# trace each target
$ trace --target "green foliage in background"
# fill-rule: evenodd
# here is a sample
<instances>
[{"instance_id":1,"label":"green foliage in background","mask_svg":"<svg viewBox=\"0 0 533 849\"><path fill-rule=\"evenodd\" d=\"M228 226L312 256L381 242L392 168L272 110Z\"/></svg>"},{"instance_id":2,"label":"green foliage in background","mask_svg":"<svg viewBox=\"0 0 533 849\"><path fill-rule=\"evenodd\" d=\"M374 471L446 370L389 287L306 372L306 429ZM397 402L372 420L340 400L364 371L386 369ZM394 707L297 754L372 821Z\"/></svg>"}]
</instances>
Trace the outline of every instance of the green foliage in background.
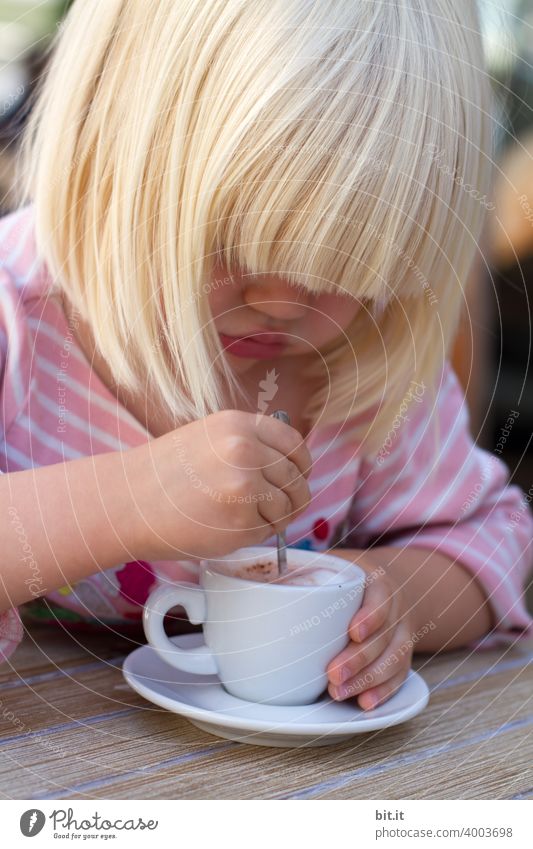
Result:
<instances>
[{"instance_id":1,"label":"green foliage in background","mask_svg":"<svg viewBox=\"0 0 533 849\"><path fill-rule=\"evenodd\" d=\"M14 56L20 57L20 52L44 45L48 38L55 33L57 25L71 4L72 0L0 0L0 51L3 59L8 59Z\"/></svg>"},{"instance_id":2,"label":"green foliage in background","mask_svg":"<svg viewBox=\"0 0 533 849\"><path fill-rule=\"evenodd\" d=\"M0 0L0 20L8 22L19 21L30 28L41 31L46 27L54 26L70 4L69 0Z\"/></svg>"}]
</instances>

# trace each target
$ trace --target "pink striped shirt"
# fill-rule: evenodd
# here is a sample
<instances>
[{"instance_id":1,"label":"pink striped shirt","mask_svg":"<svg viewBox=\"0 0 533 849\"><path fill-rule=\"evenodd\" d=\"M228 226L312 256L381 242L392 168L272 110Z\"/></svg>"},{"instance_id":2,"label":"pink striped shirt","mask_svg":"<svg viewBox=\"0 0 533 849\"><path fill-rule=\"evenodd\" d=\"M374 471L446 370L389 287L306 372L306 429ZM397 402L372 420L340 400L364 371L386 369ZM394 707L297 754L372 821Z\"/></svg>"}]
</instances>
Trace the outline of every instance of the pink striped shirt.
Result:
<instances>
[{"instance_id":1,"label":"pink striped shirt","mask_svg":"<svg viewBox=\"0 0 533 849\"><path fill-rule=\"evenodd\" d=\"M507 486L507 468L495 457L475 446L470 436L464 397L452 369L445 365L434 405L420 386L412 385L402 420L391 422L391 432L376 458L363 457L354 434L355 416L341 424L316 428L306 440L314 462L309 482L312 498L304 514L287 529L287 545L326 551L342 527L346 547L363 548L373 543L438 550L461 563L479 581L489 599L497 625L484 640L471 644L476 647L514 640L532 630L533 621L524 604L524 589L531 566L532 517L527 499L516 486ZM68 322L47 270L36 254L32 207L26 207L0 219L0 363L1 421L0 472L5 473L135 446L150 439L150 434L120 403L92 370ZM197 568L192 562L133 562L100 571L76 584L44 593L45 602L30 602L27 611L40 604L51 620L58 618L98 623L139 622L148 593L165 578L197 580ZM10 508L10 524L20 543L20 566L35 597L46 589L15 507ZM18 611L12 610L0 616L0 656L7 657L23 636ZM437 419L440 436L438 455L434 454L434 423ZM275 543L274 535L265 544Z\"/></svg>"}]
</instances>

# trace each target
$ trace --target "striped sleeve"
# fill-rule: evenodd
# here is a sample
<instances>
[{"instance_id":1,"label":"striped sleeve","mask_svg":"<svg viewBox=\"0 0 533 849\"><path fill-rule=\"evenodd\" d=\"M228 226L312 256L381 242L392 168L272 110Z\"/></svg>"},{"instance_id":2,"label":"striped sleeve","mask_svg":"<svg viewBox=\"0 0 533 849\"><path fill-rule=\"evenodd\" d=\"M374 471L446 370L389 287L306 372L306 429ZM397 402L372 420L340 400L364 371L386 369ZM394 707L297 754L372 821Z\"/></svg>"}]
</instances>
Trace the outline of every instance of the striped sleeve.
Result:
<instances>
[{"instance_id":1,"label":"striped sleeve","mask_svg":"<svg viewBox=\"0 0 533 849\"><path fill-rule=\"evenodd\" d=\"M482 587L493 612L494 628L484 638L471 643L471 647L489 647L511 642L533 632L533 619L525 606L525 592L532 568L533 517L530 510L531 492L526 495L516 486L508 484L508 470L499 457L475 446L469 431L469 420L464 395L455 374L447 363L436 395L420 384L411 392L398 427L392 428L380 451L370 460L363 461L359 486L350 513L350 532L346 545L362 548L375 544L429 549L443 553L466 568Z\"/></svg>"},{"instance_id":2,"label":"striped sleeve","mask_svg":"<svg viewBox=\"0 0 533 849\"><path fill-rule=\"evenodd\" d=\"M6 270L0 266L0 430L2 442L1 454L5 457L7 452L6 444L9 427L25 403L29 386L29 381L26 372L28 368L27 355L27 330L17 288ZM10 609L0 614L0 662L6 660L23 638L23 629L17 609ZM6 470L0 466L0 474L4 474Z\"/></svg>"}]
</instances>

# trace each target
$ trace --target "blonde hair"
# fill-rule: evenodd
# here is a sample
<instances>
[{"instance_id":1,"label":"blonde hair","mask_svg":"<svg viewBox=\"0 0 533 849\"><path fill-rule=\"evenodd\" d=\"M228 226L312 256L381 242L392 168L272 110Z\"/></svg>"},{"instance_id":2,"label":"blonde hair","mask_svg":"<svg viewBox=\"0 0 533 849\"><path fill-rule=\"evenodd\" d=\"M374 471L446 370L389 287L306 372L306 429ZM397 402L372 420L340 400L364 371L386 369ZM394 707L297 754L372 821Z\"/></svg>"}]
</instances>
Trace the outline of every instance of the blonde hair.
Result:
<instances>
[{"instance_id":1,"label":"blonde hair","mask_svg":"<svg viewBox=\"0 0 533 849\"><path fill-rule=\"evenodd\" d=\"M465 283L481 231L490 176L490 90L485 73L475 4L454 0L153 0L148 11L144 0L76 0L55 43L47 74L24 140L21 200L34 203L37 245L52 274L93 330L96 344L120 384L138 392L142 373L178 421L201 417L221 408L225 382L237 398L240 385L223 355L210 315L206 291L216 259L248 273L277 274L312 291L350 292L363 305L340 344L325 352L328 379L306 408L312 423L336 422L361 412L361 439L375 450L389 430L411 380L433 382L454 337Z\"/></svg>"}]
</instances>

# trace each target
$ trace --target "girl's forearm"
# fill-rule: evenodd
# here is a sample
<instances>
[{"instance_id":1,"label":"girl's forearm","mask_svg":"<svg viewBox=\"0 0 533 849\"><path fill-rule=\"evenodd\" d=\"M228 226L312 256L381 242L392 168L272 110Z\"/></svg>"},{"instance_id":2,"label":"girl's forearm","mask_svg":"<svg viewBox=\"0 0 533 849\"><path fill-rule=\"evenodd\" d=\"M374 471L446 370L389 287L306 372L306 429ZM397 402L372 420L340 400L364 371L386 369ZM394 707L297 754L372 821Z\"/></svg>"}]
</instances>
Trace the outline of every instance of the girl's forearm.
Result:
<instances>
[{"instance_id":1,"label":"girl's forearm","mask_svg":"<svg viewBox=\"0 0 533 849\"><path fill-rule=\"evenodd\" d=\"M133 538L132 510L134 506L129 490L126 457L127 453L114 452L0 476L0 529L2 544L0 555L0 612L87 576L97 571L139 557L130 548L136 548L138 541Z\"/></svg>"},{"instance_id":2,"label":"girl's forearm","mask_svg":"<svg viewBox=\"0 0 533 849\"><path fill-rule=\"evenodd\" d=\"M484 592L474 577L461 565L442 553L419 548L376 547L365 551L357 549L335 549L333 553L361 565L371 578L372 571L382 567L394 580L402 595L404 610L408 611L414 626L413 640L415 652L432 652L459 648L483 636L493 627L492 614Z\"/></svg>"}]
</instances>

